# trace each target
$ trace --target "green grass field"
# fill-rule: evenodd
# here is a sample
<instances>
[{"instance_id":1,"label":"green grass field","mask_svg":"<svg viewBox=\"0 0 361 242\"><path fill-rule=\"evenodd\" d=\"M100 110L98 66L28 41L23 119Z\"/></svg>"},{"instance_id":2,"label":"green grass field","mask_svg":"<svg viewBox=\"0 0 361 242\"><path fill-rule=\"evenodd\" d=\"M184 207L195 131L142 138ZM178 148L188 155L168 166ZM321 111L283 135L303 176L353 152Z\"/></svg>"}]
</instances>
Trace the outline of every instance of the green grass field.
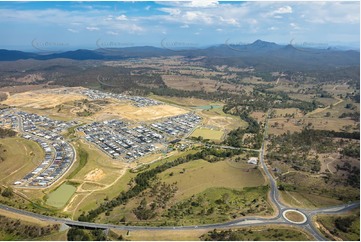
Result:
<instances>
[{"instance_id":1,"label":"green grass field","mask_svg":"<svg viewBox=\"0 0 361 242\"><path fill-rule=\"evenodd\" d=\"M219 130L215 130L206 128L198 128L194 130L194 132L190 135L193 137L197 137L201 136L203 139L207 139L215 141L220 141L222 138L224 134L224 132Z\"/></svg>"},{"instance_id":2,"label":"green grass field","mask_svg":"<svg viewBox=\"0 0 361 242\"><path fill-rule=\"evenodd\" d=\"M100 191L96 191L93 193L88 195L86 199L81 202L78 209L75 213L75 217L79 216L83 211L87 211L96 208L100 203L104 202L105 198L111 199L119 195L121 191L125 191L129 189L129 184L128 186L129 181L135 177L138 173L131 173L128 169L120 178L114 185L110 187ZM184 156L191 153L195 153L195 150L189 150L191 151L181 152L172 156L168 158L162 159L149 165L147 169L152 169L159 165L172 161L179 157ZM74 203L78 204L78 202L82 199L83 195L79 198L74 200ZM87 148L84 148L89 152L91 151ZM90 161L87 166L92 165ZM89 159L92 160L92 158ZM101 160L98 161L101 162ZM114 182L114 177L113 180Z\"/></svg>"},{"instance_id":3,"label":"green grass field","mask_svg":"<svg viewBox=\"0 0 361 242\"><path fill-rule=\"evenodd\" d=\"M222 187L234 189L241 189L245 187L253 187L260 186L265 184L265 180L261 173L258 169L254 169L252 165L238 163L227 161L226 160L213 163L210 163L204 160L195 160L172 168L159 174L159 178L163 181L169 184L176 182L177 183L178 191L176 195L177 200L183 199L199 193L209 188L216 187ZM169 176L172 172L173 176Z\"/></svg>"},{"instance_id":4,"label":"green grass field","mask_svg":"<svg viewBox=\"0 0 361 242\"><path fill-rule=\"evenodd\" d=\"M0 139L0 143L2 146L3 152L3 156L4 160L0 162L0 183L5 184L10 184L19 179L20 179L33 170L41 161L44 157L44 152L38 144L32 141L17 137L8 138Z\"/></svg>"},{"instance_id":5,"label":"green grass field","mask_svg":"<svg viewBox=\"0 0 361 242\"><path fill-rule=\"evenodd\" d=\"M171 225L172 220L181 225L208 224L228 221L245 216L253 215L264 216L268 216L272 214L273 210L267 200L268 187L264 186L260 186L258 187L248 187L238 190L233 189L216 187L207 189L201 193L195 195L189 198L176 203L171 207L167 211L163 216L167 217L166 223Z\"/></svg>"},{"instance_id":6,"label":"green grass field","mask_svg":"<svg viewBox=\"0 0 361 242\"><path fill-rule=\"evenodd\" d=\"M72 185L65 183L64 183L54 191L47 195L47 197L46 204L57 208L63 208L75 192L76 191L76 187Z\"/></svg>"},{"instance_id":7,"label":"green grass field","mask_svg":"<svg viewBox=\"0 0 361 242\"><path fill-rule=\"evenodd\" d=\"M342 204L342 202L335 198L332 198L311 194L305 191L298 191L294 192L286 191L288 192L282 191L280 191L281 199L287 204L288 204L293 207L306 208L313 209L321 207L325 207L337 205Z\"/></svg>"},{"instance_id":8,"label":"green grass field","mask_svg":"<svg viewBox=\"0 0 361 242\"><path fill-rule=\"evenodd\" d=\"M75 170L73 170L71 174L68 175L67 179L71 179L72 178L87 164L89 154L83 149L79 148L78 151L79 163Z\"/></svg>"},{"instance_id":9,"label":"green grass field","mask_svg":"<svg viewBox=\"0 0 361 242\"><path fill-rule=\"evenodd\" d=\"M158 215L149 221L139 222L133 213L133 211L139 204L141 200L145 197L149 203L155 198L149 194L149 188L144 194L132 199L125 205L118 206L108 215L101 214L97 221L102 222L118 223L122 217L125 217L127 222L135 222L138 224L162 224L166 223L181 224L208 223L225 221L233 218L243 216L239 213L248 214L254 214L257 212L266 215L272 214L272 210L269 206L266 198L267 190L264 186L265 182L264 178L259 170L252 165L246 164L245 161L238 162L227 160L211 163L204 160L194 160L166 170L157 176L160 182L167 184L176 184L177 190L174 195L169 201L166 210L157 212ZM182 219L177 221L171 216L165 220L163 216L168 216L166 213L167 209L182 203L191 204L194 199L198 200L198 197L202 197L204 201L209 200L208 209L213 207L214 211L211 215L204 219L195 214L202 211L201 207L192 215L184 215ZM230 206L218 208L218 200L222 197L225 192L230 196Z\"/></svg>"}]
</instances>

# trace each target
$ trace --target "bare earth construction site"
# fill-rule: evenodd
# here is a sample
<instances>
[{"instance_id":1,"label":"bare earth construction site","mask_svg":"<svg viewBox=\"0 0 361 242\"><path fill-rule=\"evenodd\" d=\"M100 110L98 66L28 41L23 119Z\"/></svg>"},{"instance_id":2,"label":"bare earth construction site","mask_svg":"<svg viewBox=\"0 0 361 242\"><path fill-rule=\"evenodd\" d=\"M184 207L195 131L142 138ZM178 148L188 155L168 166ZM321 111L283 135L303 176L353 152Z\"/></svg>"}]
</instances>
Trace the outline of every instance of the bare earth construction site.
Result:
<instances>
[{"instance_id":1,"label":"bare earth construction site","mask_svg":"<svg viewBox=\"0 0 361 242\"><path fill-rule=\"evenodd\" d=\"M0 41L0 240L101 241L136 240L267 241L316 241L334 240L360 241L360 96L359 3L317 3L271 2L267 3L207 1L189 2L42 2L0 3L0 28L3 37ZM259 40L256 36L265 37L278 42Z\"/></svg>"}]
</instances>

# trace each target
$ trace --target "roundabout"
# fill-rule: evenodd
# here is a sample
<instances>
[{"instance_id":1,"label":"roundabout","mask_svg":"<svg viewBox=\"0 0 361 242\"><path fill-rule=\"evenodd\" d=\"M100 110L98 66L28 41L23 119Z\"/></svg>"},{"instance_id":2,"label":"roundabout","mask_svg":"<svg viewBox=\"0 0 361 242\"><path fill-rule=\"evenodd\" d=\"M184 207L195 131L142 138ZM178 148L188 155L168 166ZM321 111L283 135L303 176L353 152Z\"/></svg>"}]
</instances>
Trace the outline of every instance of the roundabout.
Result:
<instances>
[{"instance_id":1,"label":"roundabout","mask_svg":"<svg viewBox=\"0 0 361 242\"><path fill-rule=\"evenodd\" d=\"M174 227L166 226L161 227L155 226L137 226L110 224L103 224L99 223L73 220L66 218L60 218L38 214L28 211L15 208L0 204L0 210L6 210L6 211L46 221L54 222L67 225L73 227L78 227L86 229L100 229L108 231L110 229L114 229L131 231L136 230L158 231L189 230L208 230L245 227L267 225L284 225L298 228L306 232L314 238L314 240L323 241L328 240L318 229L313 223L313 217L319 214L337 214L346 212L359 207L360 205L360 201L339 205L332 207L322 208L311 210L304 209L300 211L297 209L289 207L281 202L276 180L269 171L268 167L264 160L265 144L265 140L267 136L267 119L266 121L263 142L261 149L259 150L260 164L266 176L268 177L270 189L270 200L275 206L277 211L277 215L273 217L268 217L264 218L260 217L248 217L223 223L211 224L203 224L188 226L178 226Z\"/></svg>"},{"instance_id":2,"label":"roundabout","mask_svg":"<svg viewBox=\"0 0 361 242\"><path fill-rule=\"evenodd\" d=\"M284 219L291 223L296 224L303 224L307 222L307 218L306 215L299 211L294 209L288 209L284 211L283 211L282 215Z\"/></svg>"}]
</instances>

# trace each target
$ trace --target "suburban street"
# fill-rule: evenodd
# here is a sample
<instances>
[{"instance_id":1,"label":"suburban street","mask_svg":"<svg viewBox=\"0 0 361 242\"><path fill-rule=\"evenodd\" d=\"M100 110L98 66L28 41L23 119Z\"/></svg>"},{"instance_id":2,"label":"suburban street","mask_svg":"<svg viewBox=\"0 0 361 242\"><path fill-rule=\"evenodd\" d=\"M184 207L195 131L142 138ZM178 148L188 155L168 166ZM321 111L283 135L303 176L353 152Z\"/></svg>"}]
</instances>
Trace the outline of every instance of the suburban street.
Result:
<instances>
[{"instance_id":1,"label":"suburban street","mask_svg":"<svg viewBox=\"0 0 361 242\"><path fill-rule=\"evenodd\" d=\"M346 212L358 207L360 205L359 201L347 204L325 208L320 208L312 210L295 208L289 207L280 202L280 196L278 190L276 181L269 171L264 159L265 147L265 141L267 137L268 119L266 121L262 147L260 150L259 161L262 168L270 184L270 196L271 202L277 207L277 215L271 218L253 217L248 217L223 223L204 225L183 226L169 227L141 226L131 226L83 222L60 218L42 215L18 209L3 205L0 205L0 209L10 212L35 218L45 221L61 223L71 226L76 226L86 228L113 229L126 230L186 230L209 229L209 230L216 229L242 227L261 225L287 225L297 227L313 236L315 240L323 241L327 240L318 230L313 223L313 217L320 214L336 214ZM288 210L300 212L300 214L304 215L305 221L301 222L293 222L285 218L283 215Z\"/></svg>"}]
</instances>

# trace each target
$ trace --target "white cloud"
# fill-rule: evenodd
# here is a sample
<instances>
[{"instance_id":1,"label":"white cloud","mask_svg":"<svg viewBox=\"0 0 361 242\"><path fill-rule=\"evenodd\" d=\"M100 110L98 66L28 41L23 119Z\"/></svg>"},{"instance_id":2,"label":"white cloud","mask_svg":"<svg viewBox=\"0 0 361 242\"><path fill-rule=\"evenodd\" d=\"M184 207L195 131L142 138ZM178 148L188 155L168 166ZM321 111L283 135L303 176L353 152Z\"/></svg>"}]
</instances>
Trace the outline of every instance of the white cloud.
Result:
<instances>
[{"instance_id":1,"label":"white cloud","mask_svg":"<svg viewBox=\"0 0 361 242\"><path fill-rule=\"evenodd\" d=\"M206 24L212 24L213 22L213 20L212 16L206 13L199 11L188 11L182 16L185 21L189 23L196 22Z\"/></svg>"},{"instance_id":2,"label":"white cloud","mask_svg":"<svg viewBox=\"0 0 361 242\"><path fill-rule=\"evenodd\" d=\"M288 24L292 27L292 29L296 30L300 29L298 25L292 22L293 23Z\"/></svg>"},{"instance_id":3,"label":"white cloud","mask_svg":"<svg viewBox=\"0 0 361 242\"><path fill-rule=\"evenodd\" d=\"M336 24L360 24L360 2L328 2L326 3L316 2L310 6L304 7L303 5L302 14L305 16L304 19L309 22L319 24L335 23Z\"/></svg>"},{"instance_id":4,"label":"white cloud","mask_svg":"<svg viewBox=\"0 0 361 242\"><path fill-rule=\"evenodd\" d=\"M187 6L192 7L214 7L218 5L218 1L214 0L194 0L187 4Z\"/></svg>"},{"instance_id":5,"label":"white cloud","mask_svg":"<svg viewBox=\"0 0 361 242\"><path fill-rule=\"evenodd\" d=\"M127 16L123 14L121 15L116 17L115 19L119 21L124 21L128 20Z\"/></svg>"},{"instance_id":6,"label":"white cloud","mask_svg":"<svg viewBox=\"0 0 361 242\"><path fill-rule=\"evenodd\" d=\"M100 29L98 27L94 27L90 26L85 28L88 30L91 31L97 31Z\"/></svg>"},{"instance_id":7,"label":"white cloud","mask_svg":"<svg viewBox=\"0 0 361 242\"><path fill-rule=\"evenodd\" d=\"M74 26L78 26L82 25L82 23L76 22L70 24Z\"/></svg>"},{"instance_id":8,"label":"white cloud","mask_svg":"<svg viewBox=\"0 0 361 242\"><path fill-rule=\"evenodd\" d=\"M165 5L174 7L189 8L211 8L219 6L218 1L216 0L195 0L191 1L172 1L158 2L161 3L163 5Z\"/></svg>"},{"instance_id":9,"label":"white cloud","mask_svg":"<svg viewBox=\"0 0 361 242\"><path fill-rule=\"evenodd\" d=\"M113 20L113 16L112 15L108 15L105 19L105 21L112 21Z\"/></svg>"},{"instance_id":10,"label":"white cloud","mask_svg":"<svg viewBox=\"0 0 361 242\"><path fill-rule=\"evenodd\" d=\"M282 6L284 7L279 7L279 8L273 11L267 13L266 16L268 16L280 19L280 17L281 19L283 14L289 14L293 13L293 10L291 6Z\"/></svg>"},{"instance_id":11,"label":"white cloud","mask_svg":"<svg viewBox=\"0 0 361 242\"><path fill-rule=\"evenodd\" d=\"M293 12L292 9L292 7L290 6L284 6L286 7L281 7L273 12L275 13L273 14L288 14Z\"/></svg>"},{"instance_id":12,"label":"white cloud","mask_svg":"<svg viewBox=\"0 0 361 242\"><path fill-rule=\"evenodd\" d=\"M314 36L329 36L328 32L333 31L332 36L348 36L359 37L360 12L359 11L360 3L356 2L287 2L255 2L251 1L239 3L219 3L215 1L208 1L200 0L191 2L163 2L157 3L156 7L144 6L135 13L114 11L111 7L107 9L94 7L88 9L84 8L80 10L76 8L66 9L29 9L25 10L11 9L5 9L0 6L0 29L5 30L8 22L21 25L25 23L32 24L38 28L49 29L49 26L54 26L54 31L63 30L75 33L85 30L94 31L98 28L99 33L113 35L121 35L131 33L155 37L151 34L161 35L162 31L167 30L170 35L178 31L186 32L190 35L195 35L194 31L187 31L197 29L199 34L205 35L214 31L215 36L230 35L238 33L244 35L255 33L272 36L279 39L284 38L292 31L315 38ZM150 8L157 8L159 14L154 14L153 11L147 12ZM263 38L262 35L253 38ZM203 27L203 31L198 30Z\"/></svg>"},{"instance_id":13,"label":"white cloud","mask_svg":"<svg viewBox=\"0 0 361 242\"><path fill-rule=\"evenodd\" d=\"M68 28L67 30L70 32L74 33L78 33L79 31L74 29Z\"/></svg>"},{"instance_id":14,"label":"white cloud","mask_svg":"<svg viewBox=\"0 0 361 242\"><path fill-rule=\"evenodd\" d=\"M119 33L112 31L107 31L106 33L110 35L116 36L120 34Z\"/></svg>"},{"instance_id":15,"label":"white cloud","mask_svg":"<svg viewBox=\"0 0 361 242\"><path fill-rule=\"evenodd\" d=\"M232 25L239 26L239 25L238 21L234 18L228 18L226 19L221 16L219 17L220 21L221 21L228 24Z\"/></svg>"},{"instance_id":16,"label":"white cloud","mask_svg":"<svg viewBox=\"0 0 361 242\"><path fill-rule=\"evenodd\" d=\"M160 8L157 10L162 11L171 15L179 15L181 12L181 10L177 8Z\"/></svg>"},{"instance_id":17,"label":"white cloud","mask_svg":"<svg viewBox=\"0 0 361 242\"><path fill-rule=\"evenodd\" d=\"M271 27L269 27L268 30L275 31L273 30L278 30L280 28L273 26Z\"/></svg>"}]
</instances>

